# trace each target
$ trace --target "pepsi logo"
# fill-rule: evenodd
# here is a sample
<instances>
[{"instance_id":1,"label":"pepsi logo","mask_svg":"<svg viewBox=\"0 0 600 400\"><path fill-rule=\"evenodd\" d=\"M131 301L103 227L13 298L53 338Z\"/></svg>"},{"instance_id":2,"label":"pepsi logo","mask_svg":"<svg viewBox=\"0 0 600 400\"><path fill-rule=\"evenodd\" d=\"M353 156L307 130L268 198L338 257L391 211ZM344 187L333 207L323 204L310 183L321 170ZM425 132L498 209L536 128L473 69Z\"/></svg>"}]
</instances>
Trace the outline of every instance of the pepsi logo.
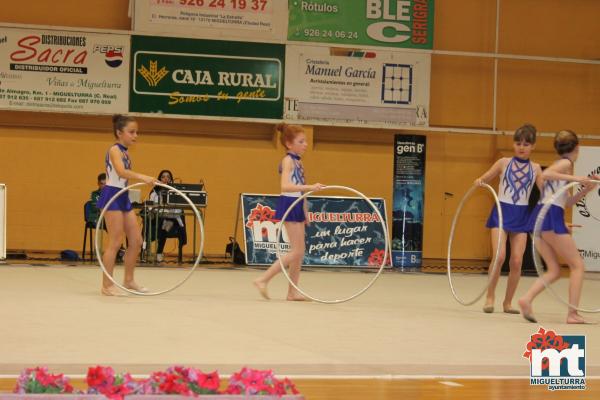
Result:
<instances>
[{"instance_id":1,"label":"pepsi logo","mask_svg":"<svg viewBox=\"0 0 600 400\"><path fill-rule=\"evenodd\" d=\"M95 44L94 47L93 52L103 54L105 57L105 62L108 66L112 68L116 68L120 66L123 62L123 56L124 48L123 46L119 46L100 44Z\"/></svg>"},{"instance_id":2,"label":"pepsi logo","mask_svg":"<svg viewBox=\"0 0 600 400\"><path fill-rule=\"evenodd\" d=\"M108 66L114 68L118 67L122 64L123 60L123 55L121 51L111 50L105 53L105 61Z\"/></svg>"}]
</instances>

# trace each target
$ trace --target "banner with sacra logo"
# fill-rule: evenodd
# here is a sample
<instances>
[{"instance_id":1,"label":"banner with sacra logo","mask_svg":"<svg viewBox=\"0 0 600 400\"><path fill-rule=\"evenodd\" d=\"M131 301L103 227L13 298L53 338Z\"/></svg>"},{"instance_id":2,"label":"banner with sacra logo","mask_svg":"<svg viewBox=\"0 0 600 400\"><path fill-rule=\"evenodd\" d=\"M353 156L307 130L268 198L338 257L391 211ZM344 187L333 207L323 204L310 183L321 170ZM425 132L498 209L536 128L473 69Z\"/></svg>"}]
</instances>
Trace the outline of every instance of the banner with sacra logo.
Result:
<instances>
[{"instance_id":1,"label":"banner with sacra logo","mask_svg":"<svg viewBox=\"0 0 600 400\"><path fill-rule=\"evenodd\" d=\"M318 197L308 196L308 219L309 223L306 227L306 250L303 264L315 266L376 268L381 265L385 251L385 237L378 214L367 202L360 198L344 197ZM275 218L277 200L279 196L262 194L242 194L241 198L246 263L252 265L268 265L276 261L277 238L280 219ZM284 227L279 244L282 252L290 251L289 239ZM385 203L383 199L371 199L385 220Z\"/></svg>"},{"instance_id":2,"label":"banner with sacra logo","mask_svg":"<svg viewBox=\"0 0 600 400\"><path fill-rule=\"evenodd\" d=\"M598 239L600 236L600 188L598 186L590 192L573 207L573 223L576 227L573 230L573 236L580 253L584 260L586 270L593 271L600 271L600 242ZM600 175L600 147L580 146L579 155L578 159L575 165L575 175L580 176L587 176Z\"/></svg>"},{"instance_id":3,"label":"banner with sacra logo","mask_svg":"<svg viewBox=\"0 0 600 400\"><path fill-rule=\"evenodd\" d=\"M86 32L8 27L0 27L0 108L15 110L111 114L128 112L129 34L103 34Z\"/></svg>"},{"instance_id":4,"label":"banner with sacra logo","mask_svg":"<svg viewBox=\"0 0 600 400\"><path fill-rule=\"evenodd\" d=\"M288 40L333 43L349 45L360 45L428 49L433 49L434 4L433 0L289 0L289 13Z\"/></svg>"},{"instance_id":5,"label":"banner with sacra logo","mask_svg":"<svg viewBox=\"0 0 600 400\"><path fill-rule=\"evenodd\" d=\"M391 237L393 266L402 269L416 269L421 267L423 242L425 173L426 151L426 137L415 135L395 135L394 181L392 233Z\"/></svg>"}]
</instances>

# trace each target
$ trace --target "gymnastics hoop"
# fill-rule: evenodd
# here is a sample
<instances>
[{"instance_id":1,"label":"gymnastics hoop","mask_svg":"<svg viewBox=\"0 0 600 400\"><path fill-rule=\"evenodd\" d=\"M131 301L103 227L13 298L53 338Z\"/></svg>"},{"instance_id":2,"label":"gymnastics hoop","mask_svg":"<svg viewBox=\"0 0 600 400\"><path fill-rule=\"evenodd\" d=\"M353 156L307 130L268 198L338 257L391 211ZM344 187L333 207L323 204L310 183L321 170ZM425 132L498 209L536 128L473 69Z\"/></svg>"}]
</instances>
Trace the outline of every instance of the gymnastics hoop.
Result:
<instances>
[{"instance_id":1,"label":"gymnastics hoop","mask_svg":"<svg viewBox=\"0 0 600 400\"><path fill-rule=\"evenodd\" d=\"M489 184L483 184L479 186L472 186L465 194L461 200L453 218L448 242L447 259L447 273L449 285L453 296L459 303L465 306L471 305L478 301L485 293L489 286L491 279L494 275L498 266L498 255L500 251L502 242L503 220L502 211L499 199L494 189ZM498 214L498 223L499 221L497 244L495 256L492 262L492 274L488 274L488 282L480 294L470 301L463 300L457 293L452 280L451 254L451 250L454 237L454 233L456 228L457 222L463 207L474 191L480 187L487 189L493 196Z\"/></svg>"},{"instance_id":2,"label":"gymnastics hoop","mask_svg":"<svg viewBox=\"0 0 600 400\"><path fill-rule=\"evenodd\" d=\"M360 192L352 188L343 186L326 186L321 190L336 189L349 191L357 195L367 202L375 211L379 218L384 233L385 241L385 253L379 269L376 274L367 285L356 293L348 297L334 300L324 300L310 295L303 290L291 280L282 261L282 257L280 245L281 237L285 220L290 212L299 202L304 200L308 196L315 192L311 191L305 193L296 199L287 209L278 225L279 226L276 243L276 253L283 273L288 281L297 291L310 300L321 303L330 304L336 304L349 301L359 296L371 287L380 275L387 261L389 249L389 238L387 230L387 226L379 210L370 199Z\"/></svg>"},{"instance_id":3,"label":"gymnastics hoop","mask_svg":"<svg viewBox=\"0 0 600 400\"><path fill-rule=\"evenodd\" d=\"M191 200L183 193L179 190L163 183L155 182L154 185L173 191L183 198L190 205L196 216L200 229L201 238L200 239L200 246L198 255L193 266L185 277L181 281L170 288L164 290L144 293L127 288L117 282L107 271L102 259L100 251L99 240L100 235L95 235L95 248L99 264L105 276L109 278L112 283L122 290L135 295L144 296L157 296L174 290L179 287L187 281L195 270L198 265L203 253L204 245L204 226L198 210ZM128 186L122 189L114 195L107 203L102 210L97 223L96 228L97 232L100 232L105 213L110 205L122 194L132 188L147 185L143 182L139 182Z\"/></svg>"},{"instance_id":4,"label":"gymnastics hoop","mask_svg":"<svg viewBox=\"0 0 600 400\"><path fill-rule=\"evenodd\" d=\"M600 308L592 309L588 309L574 306L560 297L547 281L543 277L544 272L541 263L540 257L536 249L536 238L541 238L541 231L544 219L551 206L555 203L558 198L573 187L580 185L580 182L571 182L557 191L550 199L548 202L544 203L536 219L532 236L532 250L534 255L534 264L538 275L542 281L546 289L558 300L569 307L581 312L592 313L600 313ZM589 180L593 183L600 183L600 180Z\"/></svg>"}]
</instances>

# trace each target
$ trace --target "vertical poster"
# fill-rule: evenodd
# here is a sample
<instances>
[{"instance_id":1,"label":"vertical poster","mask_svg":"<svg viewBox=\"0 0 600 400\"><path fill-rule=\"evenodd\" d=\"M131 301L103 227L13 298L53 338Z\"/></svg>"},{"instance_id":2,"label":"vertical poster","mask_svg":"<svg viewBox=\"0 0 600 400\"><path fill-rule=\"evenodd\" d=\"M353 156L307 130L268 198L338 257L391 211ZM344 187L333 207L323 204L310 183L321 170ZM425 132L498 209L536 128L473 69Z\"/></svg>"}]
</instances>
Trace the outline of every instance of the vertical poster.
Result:
<instances>
[{"instance_id":1,"label":"vertical poster","mask_svg":"<svg viewBox=\"0 0 600 400\"><path fill-rule=\"evenodd\" d=\"M6 187L4 184L0 184L0 260L6 259Z\"/></svg>"},{"instance_id":2,"label":"vertical poster","mask_svg":"<svg viewBox=\"0 0 600 400\"><path fill-rule=\"evenodd\" d=\"M581 256L584 259L585 269L589 271L600 271L600 243L597 238L600 236L600 190L597 186L575 205L573 209L573 237ZM575 165L575 175L582 176L589 176L600 175L600 147L592 147L580 146L580 151L578 159Z\"/></svg>"},{"instance_id":3,"label":"vertical poster","mask_svg":"<svg viewBox=\"0 0 600 400\"><path fill-rule=\"evenodd\" d=\"M393 266L402 269L417 269L421 267L422 257L424 195L426 148L426 137L414 135L395 135L395 142L393 208L392 235L392 258Z\"/></svg>"}]
</instances>

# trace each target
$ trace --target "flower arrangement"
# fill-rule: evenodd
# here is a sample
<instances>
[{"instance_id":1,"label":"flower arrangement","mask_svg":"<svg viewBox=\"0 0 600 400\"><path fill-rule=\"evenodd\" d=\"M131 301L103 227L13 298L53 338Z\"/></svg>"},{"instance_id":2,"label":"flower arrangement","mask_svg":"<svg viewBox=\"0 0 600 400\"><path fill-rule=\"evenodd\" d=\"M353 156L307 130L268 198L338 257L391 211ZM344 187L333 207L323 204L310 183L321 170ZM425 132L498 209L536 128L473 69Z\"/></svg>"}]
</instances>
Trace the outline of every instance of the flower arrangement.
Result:
<instances>
[{"instance_id":1,"label":"flower arrangement","mask_svg":"<svg viewBox=\"0 0 600 400\"><path fill-rule=\"evenodd\" d=\"M294 384L287 378L280 380L276 378L271 370L256 370L247 368L243 368L242 370L232 375L229 380L229 384L225 392L228 394L255 395L276 395L280 396L288 394L299 394Z\"/></svg>"},{"instance_id":2,"label":"flower arrangement","mask_svg":"<svg viewBox=\"0 0 600 400\"><path fill-rule=\"evenodd\" d=\"M189 396L193 396L203 394L219 394L220 380L218 373L214 372L206 374L197 369L178 366L168 368L165 372L161 371L152 373L149 378L142 383L142 389L140 394L175 394Z\"/></svg>"},{"instance_id":3,"label":"flower arrangement","mask_svg":"<svg viewBox=\"0 0 600 400\"><path fill-rule=\"evenodd\" d=\"M25 369L18 378L14 393L22 394L29 393L39 393L56 394L75 393L74 388L70 385L69 380L62 374L55 375L50 373L46 367L38 367L34 368Z\"/></svg>"},{"instance_id":4,"label":"flower arrangement","mask_svg":"<svg viewBox=\"0 0 600 400\"><path fill-rule=\"evenodd\" d=\"M287 378L281 380L276 378L271 370L256 370L248 368L244 368L230 377L228 386L225 391L220 392L221 380L217 372L205 373L197 369L180 366L173 366L164 371L153 372L147 379L141 380L133 379L129 373L116 374L113 368L101 366L89 367L86 379L88 387L87 394L100 394L112 400L122 400L129 395L180 395L193 397L201 395L216 395L220 394L237 395L273 395L280 396L299 393L292 381ZM49 394L65 394L69 393L80 394L80 391L76 391L63 374L55 375L49 373L47 367L38 367L24 370L19 377L14 392L20 394L44 393Z\"/></svg>"},{"instance_id":5,"label":"flower arrangement","mask_svg":"<svg viewBox=\"0 0 600 400\"><path fill-rule=\"evenodd\" d=\"M114 370L110 367L97 366L95 367L90 367L88 370L86 381L88 385L88 394L101 394L112 400L120 400L124 398L124 396L131 394L135 394L139 392L140 382L133 379L129 373L121 374L115 374Z\"/></svg>"}]
</instances>

